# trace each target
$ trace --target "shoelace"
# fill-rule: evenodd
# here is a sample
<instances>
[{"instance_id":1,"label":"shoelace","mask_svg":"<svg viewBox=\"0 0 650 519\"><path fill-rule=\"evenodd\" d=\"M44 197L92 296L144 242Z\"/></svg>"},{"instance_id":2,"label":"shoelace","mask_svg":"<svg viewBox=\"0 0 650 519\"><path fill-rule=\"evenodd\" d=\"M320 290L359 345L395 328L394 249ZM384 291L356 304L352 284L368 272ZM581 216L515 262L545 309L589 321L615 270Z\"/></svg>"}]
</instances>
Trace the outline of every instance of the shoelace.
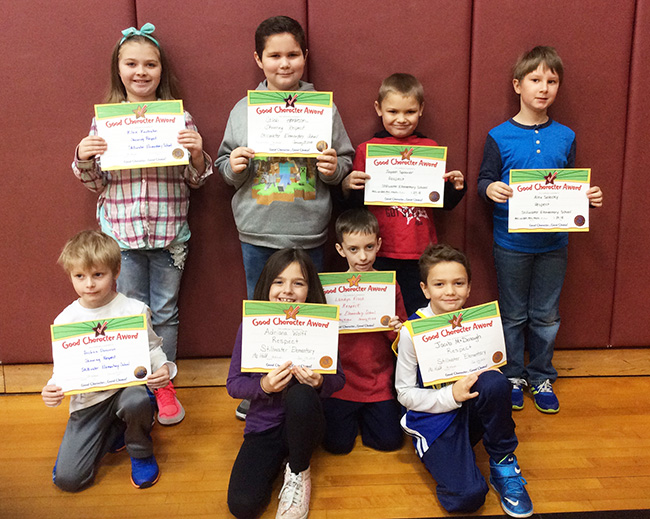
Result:
<instances>
[{"instance_id":1,"label":"shoelace","mask_svg":"<svg viewBox=\"0 0 650 519\"><path fill-rule=\"evenodd\" d=\"M551 393L553 392L552 386L549 380L545 380L545 381L535 387L538 392Z\"/></svg>"},{"instance_id":2,"label":"shoelace","mask_svg":"<svg viewBox=\"0 0 650 519\"><path fill-rule=\"evenodd\" d=\"M156 390L156 395L157 399L163 407L174 404L175 389L171 386L171 382L169 385L164 388L159 388L161 389Z\"/></svg>"},{"instance_id":3,"label":"shoelace","mask_svg":"<svg viewBox=\"0 0 650 519\"><path fill-rule=\"evenodd\" d=\"M511 378L513 379L509 379L512 385L517 387L520 389L523 387L528 385L525 379L521 378Z\"/></svg>"},{"instance_id":4,"label":"shoelace","mask_svg":"<svg viewBox=\"0 0 650 519\"><path fill-rule=\"evenodd\" d=\"M303 485L301 484L302 476L301 474L295 474L292 472L289 473L289 479L284 483L279 496L281 513L283 513L295 505L300 505L302 498Z\"/></svg>"}]
</instances>

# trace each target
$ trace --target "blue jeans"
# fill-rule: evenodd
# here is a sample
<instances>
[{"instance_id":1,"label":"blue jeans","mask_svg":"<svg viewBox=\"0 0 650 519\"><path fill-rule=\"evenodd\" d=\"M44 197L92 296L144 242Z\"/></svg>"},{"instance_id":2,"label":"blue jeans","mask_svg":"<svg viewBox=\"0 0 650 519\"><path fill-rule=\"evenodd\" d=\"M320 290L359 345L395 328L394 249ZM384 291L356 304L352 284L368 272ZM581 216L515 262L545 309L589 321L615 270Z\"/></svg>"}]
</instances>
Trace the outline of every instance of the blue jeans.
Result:
<instances>
[{"instance_id":1,"label":"blue jeans","mask_svg":"<svg viewBox=\"0 0 650 519\"><path fill-rule=\"evenodd\" d=\"M263 247L241 242L243 261L246 276L247 296L248 299L253 299L255 287L265 264L271 255L281 249ZM323 268L324 246L320 246L313 249L309 249L305 250L311 258L318 272L321 272Z\"/></svg>"},{"instance_id":2,"label":"blue jeans","mask_svg":"<svg viewBox=\"0 0 650 519\"><path fill-rule=\"evenodd\" d=\"M536 385L548 379L553 383L557 377L557 372L552 364L555 340L560 324L559 305L561 291L566 271L568 252L568 247L542 253L526 253L509 250L494 244L493 249L498 284L499 300L507 353L507 365L501 369L508 378L526 378L531 384ZM529 363L525 366L524 353L527 346L529 353Z\"/></svg>"},{"instance_id":3,"label":"blue jeans","mask_svg":"<svg viewBox=\"0 0 650 519\"><path fill-rule=\"evenodd\" d=\"M162 349L170 361L175 362L177 350L178 332L178 299L182 274L184 266L184 254L174 257L168 249L155 249L147 250L140 250L121 250L122 260L121 273L117 282L117 290L127 296L143 302L149 306L152 312L152 324L154 332L163 339ZM180 264L175 266L174 259Z\"/></svg>"}]
</instances>

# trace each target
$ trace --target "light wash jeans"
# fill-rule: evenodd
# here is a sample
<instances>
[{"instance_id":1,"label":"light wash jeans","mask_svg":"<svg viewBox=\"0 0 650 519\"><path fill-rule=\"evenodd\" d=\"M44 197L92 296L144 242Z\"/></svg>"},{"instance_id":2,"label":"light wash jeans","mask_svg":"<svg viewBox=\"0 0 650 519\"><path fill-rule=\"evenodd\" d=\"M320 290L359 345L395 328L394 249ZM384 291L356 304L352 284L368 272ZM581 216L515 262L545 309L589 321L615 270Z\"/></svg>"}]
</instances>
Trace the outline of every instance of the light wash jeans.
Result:
<instances>
[{"instance_id":1,"label":"light wash jeans","mask_svg":"<svg viewBox=\"0 0 650 519\"><path fill-rule=\"evenodd\" d=\"M533 385L537 385L548 379L553 383L557 377L557 372L552 364L555 340L560 324L559 305L561 291L566 271L568 252L568 247L542 253L526 253L505 249L494 243L493 250L498 284L499 300L507 353L507 365L502 368L502 372L509 378L523 378ZM529 363L525 366L524 353L527 346L529 353Z\"/></svg>"},{"instance_id":2,"label":"light wash jeans","mask_svg":"<svg viewBox=\"0 0 650 519\"><path fill-rule=\"evenodd\" d=\"M159 249L121 250L122 260L121 272L117 282L117 290L127 296L143 302L151 308L152 314L152 324L154 332L163 339L162 348L169 361L176 362L178 334L178 299L181 279L188 245L178 246L173 255L168 249Z\"/></svg>"}]
</instances>

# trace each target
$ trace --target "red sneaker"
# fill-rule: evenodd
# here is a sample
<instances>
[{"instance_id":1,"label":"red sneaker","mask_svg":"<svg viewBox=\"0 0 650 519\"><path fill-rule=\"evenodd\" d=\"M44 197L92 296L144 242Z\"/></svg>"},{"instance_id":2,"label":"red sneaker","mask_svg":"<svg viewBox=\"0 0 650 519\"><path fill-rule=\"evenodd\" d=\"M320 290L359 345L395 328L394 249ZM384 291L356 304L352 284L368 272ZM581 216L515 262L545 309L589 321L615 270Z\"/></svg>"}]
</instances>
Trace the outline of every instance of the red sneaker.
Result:
<instances>
[{"instance_id":1,"label":"red sneaker","mask_svg":"<svg viewBox=\"0 0 650 519\"><path fill-rule=\"evenodd\" d=\"M185 415L185 410L176 396L176 392L171 381L167 386L154 391L158 408L158 420L161 425L174 425L180 423L183 419Z\"/></svg>"}]
</instances>

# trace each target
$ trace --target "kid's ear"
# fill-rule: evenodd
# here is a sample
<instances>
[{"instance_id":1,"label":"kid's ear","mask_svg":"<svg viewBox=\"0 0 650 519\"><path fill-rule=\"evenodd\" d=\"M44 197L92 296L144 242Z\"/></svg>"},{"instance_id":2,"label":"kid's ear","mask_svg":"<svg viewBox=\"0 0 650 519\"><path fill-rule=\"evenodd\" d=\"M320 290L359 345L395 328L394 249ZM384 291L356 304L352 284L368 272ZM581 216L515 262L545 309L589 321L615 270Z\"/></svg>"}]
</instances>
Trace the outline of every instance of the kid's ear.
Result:
<instances>
[{"instance_id":1,"label":"kid's ear","mask_svg":"<svg viewBox=\"0 0 650 519\"><path fill-rule=\"evenodd\" d=\"M378 237L377 240L377 244L376 251L379 251L381 247L382 242L382 238L380 237Z\"/></svg>"},{"instance_id":2,"label":"kid's ear","mask_svg":"<svg viewBox=\"0 0 650 519\"><path fill-rule=\"evenodd\" d=\"M381 107L379 103L375 99L374 103L374 107L378 116L381 117L382 115Z\"/></svg>"},{"instance_id":3,"label":"kid's ear","mask_svg":"<svg viewBox=\"0 0 650 519\"><path fill-rule=\"evenodd\" d=\"M118 267L118 269L114 277L114 281L118 281L116 280L118 279L121 272L121 267Z\"/></svg>"},{"instance_id":4,"label":"kid's ear","mask_svg":"<svg viewBox=\"0 0 650 519\"><path fill-rule=\"evenodd\" d=\"M420 118L423 114L424 106L425 105L424 101L420 104L420 109L419 114Z\"/></svg>"},{"instance_id":5,"label":"kid's ear","mask_svg":"<svg viewBox=\"0 0 650 519\"><path fill-rule=\"evenodd\" d=\"M263 69L263 65L261 59L258 55L256 51L254 53L254 58L257 64L260 69Z\"/></svg>"},{"instance_id":6,"label":"kid's ear","mask_svg":"<svg viewBox=\"0 0 650 519\"><path fill-rule=\"evenodd\" d=\"M420 286L422 291L424 295L427 300L430 300L430 296L429 295L427 286L424 282L420 282Z\"/></svg>"},{"instance_id":7,"label":"kid's ear","mask_svg":"<svg viewBox=\"0 0 650 519\"><path fill-rule=\"evenodd\" d=\"M513 81L513 87L515 91L517 94L521 94L520 83L521 82L517 79L515 78L511 81Z\"/></svg>"},{"instance_id":8,"label":"kid's ear","mask_svg":"<svg viewBox=\"0 0 650 519\"><path fill-rule=\"evenodd\" d=\"M345 255L342 247L338 242L337 244L336 242L335 247L337 251L340 255L340 256L345 257Z\"/></svg>"}]
</instances>

